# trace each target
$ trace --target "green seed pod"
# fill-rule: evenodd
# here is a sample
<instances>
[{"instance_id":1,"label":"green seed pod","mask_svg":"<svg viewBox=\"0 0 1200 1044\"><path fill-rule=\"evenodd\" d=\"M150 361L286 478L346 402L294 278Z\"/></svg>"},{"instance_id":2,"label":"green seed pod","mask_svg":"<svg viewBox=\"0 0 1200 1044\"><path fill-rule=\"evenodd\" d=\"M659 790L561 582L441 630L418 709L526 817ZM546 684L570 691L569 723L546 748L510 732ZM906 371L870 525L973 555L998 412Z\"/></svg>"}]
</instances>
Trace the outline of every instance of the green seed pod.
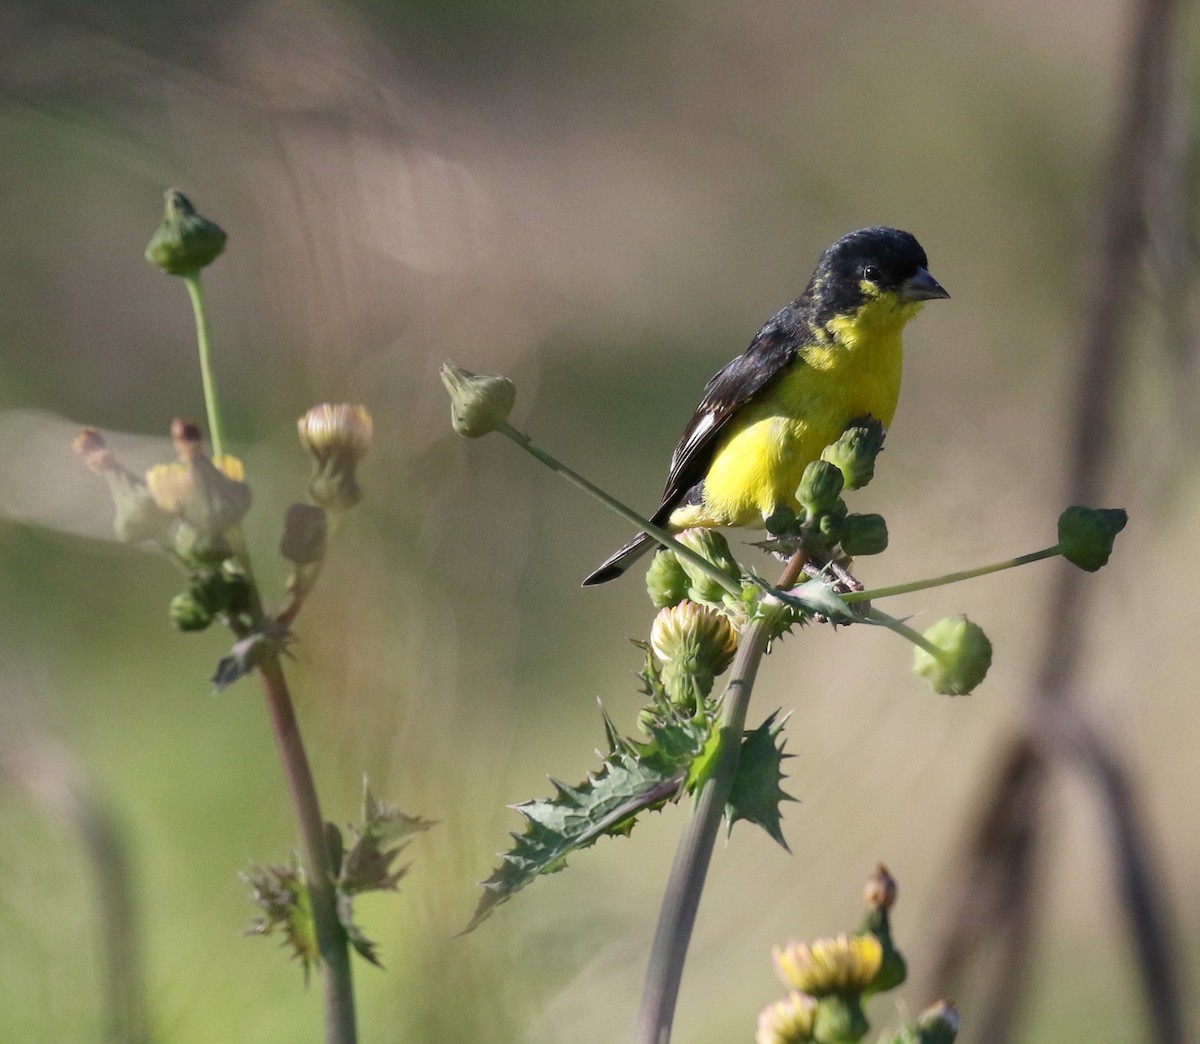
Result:
<instances>
[{"instance_id":1,"label":"green seed pod","mask_svg":"<svg viewBox=\"0 0 1200 1044\"><path fill-rule=\"evenodd\" d=\"M806 468L796 495L798 500L811 518L831 509L838 499L844 486L843 476L836 466L824 460L810 462Z\"/></svg>"},{"instance_id":2,"label":"green seed pod","mask_svg":"<svg viewBox=\"0 0 1200 1044\"><path fill-rule=\"evenodd\" d=\"M189 200L177 189L171 188L165 194L165 207L163 219L145 251L146 259L170 274L181 276L195 275L223 252L227 237L225 232L213 222L197 214Z\"/></svg>"},{"instance_id":3,"label":"green seed pod","mask_svg":"<svg viewBox=\"0 0 1200 1044\"><path fill-rule=\"evenodd\" d=\"M718 531L706 528L692 528L681 532L675 537L678 541L707 561L732 580L740 579L740 569L731 552L726 538ZM688 597L694 601L710 604L720 604L727 592L724 587L693 564L680 557L679 562L688 579Z\"/></svg>"},{"instance_id":4,"label":"green seed pod","mask_svg":"<svg viewBox=\"0 0 1200 1044\"><path fill-rule=\"evenodd\" d=\"M647 591L652 602L657 607L662 608L676 605L688 596L689 578L673 551L663 548L654 555L646 575Z\"/></svg>"},{"instance_id":5,"label":"green seed pod","mask_svg":"<svg viewBox=\"0 0 1200 1044\"><path fill-rule=\"evenodd\" d=\"M845 554L853 557L872 555L882 553L888 547L888 532L885 519L877 514L851 514L846 517L842 526L840 541Z\"/></svg>"},{"instance_id":6,"label":"green seed pod","mask_svg":"<svg viewBox=\"0 0 1200 1044\"><path fill-rule=\"evenodd\" d=\"M182 632L191 632L205 630L211 623L213 618L211 613L204 609L189 592L182 592L174 597L169 604L169 616L174 626Z\"/></svg>"},{"instance_id":7,"label":"green seed pod","mask_svg":"<svg viewBox=\"0 0 1200 1044\"><path fill-rule=\"evenodd\" d=\"M515 401L515 385L506 377L498 375L475 375L446 361L441 368L440 375L451 399L452 407L451 420L455 432L464 437L477 438L495 430L506 421Z\"/></svg>"},{"instance_id":8,"label":"green seed pod","mask_svg":"<svg viewBox=\"0 0 1200 1044\"><path fill-rule=\"evenodd\" d=\"M924 632L924 638L939 648L936 656L918 646L914 654L914 671L924 677L936 693L954 696L968 694L983 681L991 664L992 645L981 628L964 617L943 619Z\"/></svg>"},{"instance_id":9,"label":"green seed pod","mask_svg":"<svg viewBox=\"0 0 1200 1044\"><path fill-rule=\"evenodd\" d=\"M1061 552L1068 561L1087 571L1096 571L1108 563L1116 535L1126 526L1128 519L1127 513L1120 509L1094 509L1073 505L1064 511L1058 521L1058 535Z\"/></svg>"},{"instance_id":10,"label":"green seed pod","mask_svg":"<svg viewBox=\"0 0 1200 1044\"><path fill-rule=\"evenodd\" d=\"M822 452L822 458L836 466L843 474L846 490L855 490L864 487L873 477L876 456L882 451L886 430L882 424L873 418L868 418L847 428L840 438Z\"/></svg>"}]
</instances>

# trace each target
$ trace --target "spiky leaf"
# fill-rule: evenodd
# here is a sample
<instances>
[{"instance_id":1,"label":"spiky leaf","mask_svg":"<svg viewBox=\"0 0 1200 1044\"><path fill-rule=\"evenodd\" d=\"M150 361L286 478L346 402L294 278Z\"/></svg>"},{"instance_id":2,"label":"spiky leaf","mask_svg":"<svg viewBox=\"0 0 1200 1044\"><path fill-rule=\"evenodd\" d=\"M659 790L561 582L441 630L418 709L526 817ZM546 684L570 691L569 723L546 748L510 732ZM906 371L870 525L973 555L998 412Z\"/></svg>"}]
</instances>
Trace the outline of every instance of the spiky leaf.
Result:
<instances>
[{"instance_id":1,"label":"spiky leaf","mask_svg":"<svg viewBox=\"0 0 1200 1044\"><path fill-rule=\"evenodd\" d=\"M781 768L783 759L791 756L784 753L785 740L780 737L788 715L776 723L777 711L769 716L757 729L746 733L743 740L738 769L726 808L729 831L739 819L759 825L786 850L790 852L781 830L781 802L796 800L781 789L781 783L785 776Z\"/></svg>"},{"instance_id":2,"label":"spiky leaf","mask_svg":"<svg viewBox=\"0 0 1200 1044\"><path fill-rule=\"evenodd\" d=\"M686 779L688 766L703 747L711 725L706 721L687 721L671 714L669 708L641 719L651 739L644 743L621 737L606 713L603 717L609 748L599 768L576 787L551 779L556 791L552 798L535 799L513 806L527 821L523 835L512 835L516 843L502 857L501 865L482 883L484 892L465 931L471 931L491 914L495 908L542 875L562 869L568 856L607 835L628 835L639 813L658 809L678 796Z\"/></svg>"}]
</instances>

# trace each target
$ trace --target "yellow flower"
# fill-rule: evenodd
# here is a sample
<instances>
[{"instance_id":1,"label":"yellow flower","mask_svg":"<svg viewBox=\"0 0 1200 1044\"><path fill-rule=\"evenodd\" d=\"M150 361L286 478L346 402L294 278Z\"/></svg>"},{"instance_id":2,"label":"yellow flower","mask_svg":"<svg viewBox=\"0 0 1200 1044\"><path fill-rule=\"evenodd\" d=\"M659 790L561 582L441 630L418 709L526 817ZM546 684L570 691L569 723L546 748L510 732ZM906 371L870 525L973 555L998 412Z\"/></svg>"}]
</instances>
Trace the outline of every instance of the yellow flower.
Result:
<instances>
[{"instance_id":1,"label":"yellow flower","mask_svg":"<svg viewBox=\"0 0 1200 1044\"><path fill-rule=\"evenodd\" d=\"M882 946L874 935L854 935L841 934L835 938L821 938L810 944L792 941L784 948L774 947L773 957L777 972L786 985L816 998L831 994L861 992L874 979L880 968L882 960Z\"/></svg>"},{"instance_id":2,"label":"yellow flower","mask_svg":"<svg viewBox=\"0 0 1200 1044\"><path fill-rule=\"evenodd\" d=\"M813 1039L812 1035L816 1002L813 998L793 991L786 997L766 1005L759 1014L755 1044L803 1044Z\"/></svg>"}]
</instances>

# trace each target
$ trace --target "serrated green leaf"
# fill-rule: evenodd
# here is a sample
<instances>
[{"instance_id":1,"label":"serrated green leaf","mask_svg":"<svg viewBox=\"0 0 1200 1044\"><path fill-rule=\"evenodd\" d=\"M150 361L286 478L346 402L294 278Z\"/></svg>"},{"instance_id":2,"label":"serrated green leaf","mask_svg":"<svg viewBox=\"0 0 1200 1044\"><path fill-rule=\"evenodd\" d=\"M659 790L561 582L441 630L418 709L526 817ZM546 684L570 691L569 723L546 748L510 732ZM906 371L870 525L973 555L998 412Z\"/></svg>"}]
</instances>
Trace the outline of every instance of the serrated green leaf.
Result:
<instances>
[{"instance_id":1,"label":"serrated green leaf","mask_svg":"<svg viewBox=\"0 0 1200 1044\"><path fill-rule=\"evenodd\" d=\"M690 794L696 794L713 770L720 752L723 733L720 728L712 728L702 749L689 766L686 784L687 789Z\"/></svg>"},{"instance_id":2,"label":"serrated green leaf","mask_svg":"<svg viewBox=\"0 0 1200 1044\"><path fill-rule=\"evenodd\" d=\"M700 751L712 726L706 721L692 722L672 716L668 708L648 722L649 741L644 743L621 737L602 708L609 748L598 771L589 774L578 787L551 780L556 795L548 799L536 799L512 806L525 818L525 833L512 835L515 842L510 850L501 854L502 863L482 884L484 892L464 933L473 930L499 905L541 876L563 869L568 856L595 843L602 836L628 836L639 813L660 808L667 802L677 798L686 779L688 767Z\"/></svg>"},{"instance_id":3,"label":"serrated green leaf","mask_svg":"<svg viewBox=\"0 0 1200 1044\"><path fill-rule=\"evenodd\" d=\"M244 882L250 886L253 900L264 913L252 922L245 934L271 935L278 931L284 935L284 946L290 949L294 958L300 961L307 982L310 970L320 959L309 889L303 869L294 858L288 866L253 867L241 876Z\"/></svg>"},{"instance_id":4,"label":"serrated green leaf","mask_svg":"<svg viewBox=\"0 0 1200 1044\"><path fill-rule=\"evenodd\" d=\"M776 710L758 728L744 735L737 772L726 808L728 830L740 819L759 825L786 850L790 852L781 830L781 802L796 800L781 789L781 783L785 776L781 769L783 759L791 756L784 753L785 740L780 738L788 715L775 724Z\"/></svg>"}]
</instances>

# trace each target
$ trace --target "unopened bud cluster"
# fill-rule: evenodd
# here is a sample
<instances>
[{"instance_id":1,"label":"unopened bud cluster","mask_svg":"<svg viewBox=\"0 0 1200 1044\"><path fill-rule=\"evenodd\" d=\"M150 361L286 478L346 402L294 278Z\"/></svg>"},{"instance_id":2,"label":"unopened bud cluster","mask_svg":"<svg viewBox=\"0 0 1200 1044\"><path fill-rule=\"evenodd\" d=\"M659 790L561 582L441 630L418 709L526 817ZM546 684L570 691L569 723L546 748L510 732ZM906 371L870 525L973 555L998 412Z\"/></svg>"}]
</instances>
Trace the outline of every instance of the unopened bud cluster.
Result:
<instances>
[{"instance_id":1,"label":"unopened bud cluster","mask_svg":"<svg viewBox=\"0 0 1200 1044\"><path fill-rule=\"evenodd\" d=\"M904 961L892 944L888 914L896 898L896 883L881 865L864 888L868 912L861 931L807 943L794 941L773 950L773 961L779 977L789 991L785 997L766 1006L759 1015L756 1044L801 1044L812 1041L821 1044L851 1044L864 1038L870 1029L863 1007L864 999L874 993L894 988L905 979ZM957 1014L943 1001L921 1016L922 1022L901 1032L914 1034L925 1021L942 1032L952 1019L957 1032ZM937 1037L937 1044L951 1044L953 1037ZM913 1044L925 1044L926 1037L911 1037Z\"/></svg>"}]
</instances>

